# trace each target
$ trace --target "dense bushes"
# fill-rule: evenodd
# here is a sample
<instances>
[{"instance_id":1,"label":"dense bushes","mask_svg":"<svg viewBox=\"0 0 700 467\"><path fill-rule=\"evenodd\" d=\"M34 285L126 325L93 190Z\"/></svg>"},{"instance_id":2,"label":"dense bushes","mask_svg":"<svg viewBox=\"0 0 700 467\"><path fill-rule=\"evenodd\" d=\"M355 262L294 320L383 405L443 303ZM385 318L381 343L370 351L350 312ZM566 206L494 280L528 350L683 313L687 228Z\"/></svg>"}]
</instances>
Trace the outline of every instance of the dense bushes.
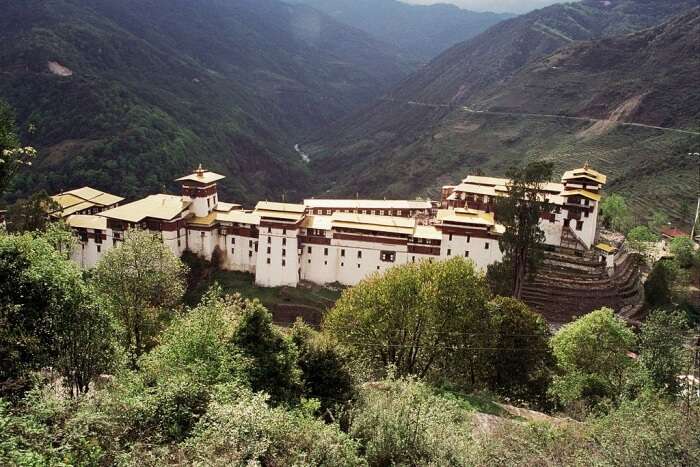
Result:
<instances>
[{"instance_id":1,"label":"dense bushes","mask_svg":"<svg viewBox=\"0 0 700 467\"><path fill-rule=\"evenodd\" d=\"M562 328L552 337L543 319L515 299L489 296L484 276L465 260L409 265L372 278L345 293L321 333L299 322L289 331L274 326L269 312L258 302L224 295L214 286L194 309L155 302L168 319L157 323L162 329L140 356L129 361L115 340L114 303L103 303L80 272L53 246L66 244L59 231L36 236L0 236L0 272L2 279L3 382L8 388L18 379L28 391L11 391L12 400L0 400L0 464L5 465L377 465L447 465L466 466L525 465L695 465L700 461L698 403L685 386L677 378L691 367L685 345L686 323L683 314L660 310L651 314L637 336L609 309L598 310ZM517 419L506 414L515 409L492 402L493 398L530 403L545 409L558 408L581 421L519 411ZM487 404L470 393L481 388L495 392Z\"/></svg>"}]
</instances>

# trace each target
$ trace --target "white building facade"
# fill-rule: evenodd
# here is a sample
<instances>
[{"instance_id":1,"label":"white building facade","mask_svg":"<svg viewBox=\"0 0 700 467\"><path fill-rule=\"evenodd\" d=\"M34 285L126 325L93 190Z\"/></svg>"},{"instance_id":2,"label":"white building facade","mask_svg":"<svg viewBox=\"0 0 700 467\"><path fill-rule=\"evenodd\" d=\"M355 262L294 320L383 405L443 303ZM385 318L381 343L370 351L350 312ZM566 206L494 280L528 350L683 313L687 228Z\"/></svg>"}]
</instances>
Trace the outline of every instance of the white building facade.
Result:
<instances>
[{"instance_id":1,"label":"white building facade","mask_svg":"<svg viewBox=\"0 0 700 467\"><path fill-rule=\"evenodd\" d=\"M296 286L303 281L318 284L336 283L352 286L373 273L382 272L395 265L460 257L471 259L477 268L484 269L503 258L498 242L505 229L495 221L493 210L494 198L506 194L508 180L486 177L467 177L460 185L444 187L440 210L427 201L381 200L307 200L302 204L260 202L252 211L244 211L239 205L220 202L216 183L225 177L205 170L201 167L192 174L178 179L182 184L181 196L160 194L90 215L71 215L67 220L79 239L72 258L84 268L93 268L105 252L118 245L130 229L144 229L156 233L177 256L189 251L208 260L216 259L222 269L253 273L257 285L265 287ZM606 178L589 167L565 173L561 183L548 184L546 188L548 199L555 207L554 213L541 221L548 247L587 251L596 243L599 194Z\"/></svg>"}]
</instances>

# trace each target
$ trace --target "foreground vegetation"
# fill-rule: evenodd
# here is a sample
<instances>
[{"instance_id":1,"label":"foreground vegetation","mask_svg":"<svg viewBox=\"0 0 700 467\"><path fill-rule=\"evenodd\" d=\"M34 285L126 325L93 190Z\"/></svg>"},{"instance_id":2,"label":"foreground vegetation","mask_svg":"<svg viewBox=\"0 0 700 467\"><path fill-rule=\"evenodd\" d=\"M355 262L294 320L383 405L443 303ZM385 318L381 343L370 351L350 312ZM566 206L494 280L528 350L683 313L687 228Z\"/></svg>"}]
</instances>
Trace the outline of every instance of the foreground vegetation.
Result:
<instances>
[{"instance_id":1,"label":"foreground vegetation","mask_svg":"<svg viewBox=\"0 0 700 467\"><path fill-rule=\"evenodd\" d=\"M186 268L155 238L143 232L132 233L121 246L110 251L94 273L82 274L63 252L70 238L54 228L47 233L0 235L1 314L0 465L160 465L167 463L207 465L597 465L691 465L700 462L700 407L677 376L692 371L686 344L687 323L681 312L655 311L637 335L609 310L598 310L552 334L541 318L516 299L493 296L483 275L462 259L397 267L345 291L319 332L299 322L290 329L277 328L263 304L212 287L194 307L182 304ZM554 418L511 413L506 401L558 415ZM143 274L157 274L160 280L142 281Z\"/></svg>"}]
</instances>

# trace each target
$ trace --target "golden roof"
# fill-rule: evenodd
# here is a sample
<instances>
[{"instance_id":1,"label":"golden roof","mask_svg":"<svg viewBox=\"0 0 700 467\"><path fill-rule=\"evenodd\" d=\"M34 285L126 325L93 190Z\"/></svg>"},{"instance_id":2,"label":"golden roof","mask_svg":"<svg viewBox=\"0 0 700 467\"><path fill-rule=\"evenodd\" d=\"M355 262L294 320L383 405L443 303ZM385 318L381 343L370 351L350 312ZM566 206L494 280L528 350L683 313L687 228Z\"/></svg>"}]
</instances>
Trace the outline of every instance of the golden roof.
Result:
<instances>
[{"instance_id":1,"label":"golden roof","mask_svg":"<svg viewBox=\"0 0 700 467\"><path fill-rule=\"evenodd\" d=\"M448 209L438 210L437 219L442 222L469 224L485 226L491 226L495 225L495 222L493 213L485 213L487 212L472 209L459 208L455 209Z\"/></svg>"},{"instance_id":2,"label":"golden roof","mask_svg":"<svg viewBox=\"0 0 700 467\"><path fill-rule=\"evenodd\" d=\"M100 213L100 215L106 217L134 223L140 222L147 218L151 218L163 220L171 220L181 214L191 203L183 201L180 196L160 194L156 194L128 204Z\"/></svg>"},{"instance_id":3,"label":"golden roof","mask_svg":"<svg viewBox=\"0 0 700 467\"><path fill-rule=\"evenodd\" d=\"M309 229L326 230L330 230L332 226L332 216L311 215L307 215L301 225L301 227Z\"/></svg>"},{"instance_id":4,"label":"golden roof","mask_svg":"<svg viewBox=\"0 0 700 467\"><path fill-rule=\"evenodd\" d=\"M416 223L414 218L397 217L373 215L346 213L336 212L331 217L331 221L332 227L347 228L352 229L413 235Z\"/></svg>"},{"instance_id":5,"label":"golden roof","mask_svg":"<svg viewBox=\"0 0 700 467\"><path fill-rule=\"evenodd\" d=\"M561 179L565 181L580 178L586 178L601 184L606 184L607 180L606 176L597 171L592 169L587 165L582 168L573 170L565 172L565 173Z\"/></svg>"},{"instance_id":6,"label":"golden roof","mask_svg":"<svg viewBox=\"0 0 700 467\"><path fill-rule=\"evenodd\" d=\"M256 225L260 225L260 216L254 213L244 211L240 210L235 210L225 213L217 213L217 220L223 222L237 223L241 224Z\"/></svg>"},{"instance_id":7,"label":"golden roof","mask_svg":"<svg viewBox=\"0 0 700 467\"><path fill-rule=\"evenodd\" d=\"M303 202L305 206L312 209L319 208L346 209L373 209L396 210L430 209L431 205L430 201L414 200L376 200L366 199L362 200L344 199L308 199Z\"/></svg>"},{"instance_id":8,"label":"golden roof","mask_svg":"<svg viewBox=\"0 0 700 467\"><path fill-rule=\"evenodd\" d=\"M300 204L294 204L262 201L257 204L254 213L261 217L286 220L298 222L304 217L305 210L305 206Z\"/></svg>"},{"instance_id":9,"label":"golden roof","mask_svg":"<svg viewBox=\"0 0 700 467\"><path fill-rule=\"evenodd\" d=\"M598 243L593 247L609 254L616 252L617 250L618 249L613 246L608 244L602 243Z\"/></svg>"},{"instance_id":10,"label":"golden roof","mask_svg":"<svg viewBox=\"0 0 700 467\"><path fill-rule=\"evenodd\" d=\"M581 189L576 189L574 190L564 191L561 195L562 197L581 196L592 200L597 202L601 200L601 195L585 190Z\"/></svg>"},{"instance_id":11,"label":"golden roof","mask_svg":"<svg viewBox=\"0 0 700 467\"><path fill-rule=\"evenodd\" d=\"M420 225L416 226L413 235L414 238L419 238L435 240L442 240L442 233L437 228L433 226L428 226Z\"/></svg>"},{"instance_id":12,"label":"golden roof","mask_svg":"<svg viewBox=\"0 0 700 467\"><path fill-rule=\"evenodd\" d=\"M68 217L66 221L69 226L73 228L80 228L100 230L107 230L107 218L95 215L73 215Z\"/></svg>"},{"instance_id":13,"label":"golden roof","mask_svg":"<svg viewBox=\"0 0 700 467\"><path fill-rule=\"evenodd\" d=\"M189 175L176 179L175 181L191 181L200 183L205 184L209 184L221 180L225 178L225 176L208 171L204 170L200 164L198 169L193 173Z\"/></svg>"},{"instance_id":14,"label":"golden roof","mask_svg":"<svg viewBox=\"0 0 700 467\"><path fill-rule=\"evenodd\" d=\"M206 226L210 226L217 222L217 217L219 213L213 212L208 215L204 217L193 217L187 220L187 225Z\"/></svg>"},{"instance_id":15,"label":"golden roof","mask_svg":"<svg viewBox=\"0 0 700 467\"><path fill-rule=\"evenodd\" d=\"M56 212L51 214L66 217L80 211L97 206L104 207L113 205L123 201L123 198L88 187L83 187L77 189L58 194L51 197L61 208L60 212Z\"/></svg>"},{"instance_id":16,"label":"golden roof","mask_svg":"<svg viewBox=\"0 0 700 467\"><path fill-rule=\"evenodd\" d=\"M221 202L220 200L215 207L214 210L220 212L229 212L233 210L240 209L241 205L240 204Z\"/></svg>"}]
</instances>

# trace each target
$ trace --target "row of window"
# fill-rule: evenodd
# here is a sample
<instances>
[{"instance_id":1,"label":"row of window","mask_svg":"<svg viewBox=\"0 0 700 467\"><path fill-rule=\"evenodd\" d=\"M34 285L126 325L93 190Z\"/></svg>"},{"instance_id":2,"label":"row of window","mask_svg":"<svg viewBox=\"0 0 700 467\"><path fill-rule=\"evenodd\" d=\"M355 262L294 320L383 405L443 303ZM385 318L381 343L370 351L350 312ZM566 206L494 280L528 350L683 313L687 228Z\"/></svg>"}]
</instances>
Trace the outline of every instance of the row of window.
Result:
<instances>
[{"instance_id":1,"label":"row of window","mask_svg":"<svg viewBox=\"0 0 700 467\"><path fill-rule=\"evenodd\" d=\"M386 215L391 216L403 216L404 211L399 209L397 210L366 209L340 209L336 210L330 209L316 209L311 212L317 215L324 215L324 214L329 216L333 214L333 212L339 212L359 214L370 215L378 215L382 216ZM414 213L414 210L407 210L408 213L411 217Z\"/></svg>"}]
</instances>

